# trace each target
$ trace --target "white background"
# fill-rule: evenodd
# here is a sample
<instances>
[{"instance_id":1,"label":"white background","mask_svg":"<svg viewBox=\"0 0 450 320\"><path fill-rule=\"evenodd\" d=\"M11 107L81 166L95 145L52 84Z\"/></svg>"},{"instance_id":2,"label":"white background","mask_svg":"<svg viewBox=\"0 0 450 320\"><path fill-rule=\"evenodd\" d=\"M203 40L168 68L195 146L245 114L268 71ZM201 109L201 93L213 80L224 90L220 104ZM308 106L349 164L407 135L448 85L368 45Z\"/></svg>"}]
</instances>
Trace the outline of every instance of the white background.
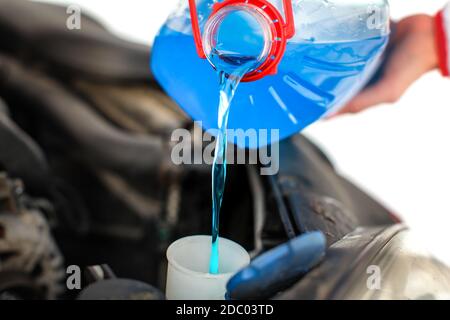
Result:
<instances>
[{"instance_id":1,"label":"white background","mask_svg":"<svg viewBox=\"0 0 450 320\"><path fill-rule=\"evenodd\" d=\"M361 114L315 124L305 131L307 135L323 147L334 161L342 174L349 178L392 210L402 216L435 255L450 265L450 200L450 81L441 77L436 71L427 75L415 84L399 102L394 105L384 105ZM128 0L124 1L84 0L73 1L53 0L55 2L78 4L98 17L115 32L130 39L150 44L157 31L178 0ZM396 20L410 14L421 13L435 14L445 4L446 0L391 0L392 16Z\"/></svg>"}]
</instances>

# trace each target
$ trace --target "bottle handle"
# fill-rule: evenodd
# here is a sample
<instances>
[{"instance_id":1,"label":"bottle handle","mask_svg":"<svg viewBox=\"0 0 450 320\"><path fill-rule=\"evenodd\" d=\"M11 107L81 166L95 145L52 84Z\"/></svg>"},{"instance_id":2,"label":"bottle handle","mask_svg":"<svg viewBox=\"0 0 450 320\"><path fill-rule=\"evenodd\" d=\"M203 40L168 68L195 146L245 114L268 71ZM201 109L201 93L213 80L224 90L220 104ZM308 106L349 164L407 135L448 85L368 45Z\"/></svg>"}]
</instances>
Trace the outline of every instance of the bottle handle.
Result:
<instances>
[{"instance_id":1,"label":"bottle handle","mask_svg":"<svg viewBox=\"0 0 450 320\"><path fill-rule=\"evenodd\" d=\"M200 58L205 59L206 57L203 47L201 33L199 25L196 3L196 1L194 0L189 0L190 15L191 17L192 26L193 34L197 52L200 57Z\"/></svg>"},{"instance_id":2,"label":"bottle handle","mask_svg":"<svg viewBox=\"0 0 450 320\"><path fill-rule=\"evenodd\" d=\"M189 0L190 14L191 17L193 34L197 52L200 58L205 59L206 57L203 47L202 38L199 24L196 4L196 0ZM295 26L294 15L293 11L292 0L283 0L283 8L285 12L285 21L282 21L284 34L280 35L279 36L285 39L291 39L295 34ZM257 3L261 9L266 10L274 7L266 0L225 0L224 2L215 4L213 10L212 15L222 8L228 5L233 4L248 4Z\"/></svg>"}]
</instances>

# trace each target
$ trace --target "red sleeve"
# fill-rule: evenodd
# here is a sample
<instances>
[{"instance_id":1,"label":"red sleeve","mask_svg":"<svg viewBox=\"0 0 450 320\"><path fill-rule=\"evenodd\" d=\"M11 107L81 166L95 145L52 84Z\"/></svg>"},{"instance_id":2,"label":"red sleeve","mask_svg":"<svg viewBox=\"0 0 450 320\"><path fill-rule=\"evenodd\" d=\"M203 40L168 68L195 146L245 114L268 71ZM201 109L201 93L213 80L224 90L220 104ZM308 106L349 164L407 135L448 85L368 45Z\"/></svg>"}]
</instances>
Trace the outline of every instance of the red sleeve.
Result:
<instances>
[{"instance_id":1,"label":"red sleeve","mask_svg":"<svg viewBox=\"0 0 450 320\"><path fill-rule=\"evenodd\" d=\"M444 76L450 76L450 4L437 14L435 19L436 25L436 42L438 50L439 60L439 66L441 71Z\"/></svg>"}]
</instances>

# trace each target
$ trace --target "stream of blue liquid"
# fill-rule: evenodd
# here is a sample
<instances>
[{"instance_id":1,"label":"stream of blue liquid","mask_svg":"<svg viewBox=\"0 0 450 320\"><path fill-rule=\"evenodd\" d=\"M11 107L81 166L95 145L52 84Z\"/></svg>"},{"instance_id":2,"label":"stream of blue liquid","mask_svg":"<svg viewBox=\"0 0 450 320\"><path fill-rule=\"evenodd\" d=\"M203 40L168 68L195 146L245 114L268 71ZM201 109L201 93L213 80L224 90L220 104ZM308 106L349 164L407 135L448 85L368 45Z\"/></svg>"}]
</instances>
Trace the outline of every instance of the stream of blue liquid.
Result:
<instances>
[{"instance_id":1,"label":"stream of blue liquid","mask_svg":"<svg viewBox=\"0 0 450 320\"><path fill-rule=\"evenodd\" d=\"M212 169L212 241L210 261L210 266L209 270L211 274L219 274L219 219L225 187L227 168L227 163L226 158L228 141L227 132L228 122L232 101L239 84L245 74L255 67L257 59L234 55L228 55L226 56L213 53L209 59L217 66L223 66L222 70L218 70L219 82L219 94L220 96L218 110L218 132L216 140L214 159ZM226 59L227 63L223 64Z\"/></svg>"}]
</instances>

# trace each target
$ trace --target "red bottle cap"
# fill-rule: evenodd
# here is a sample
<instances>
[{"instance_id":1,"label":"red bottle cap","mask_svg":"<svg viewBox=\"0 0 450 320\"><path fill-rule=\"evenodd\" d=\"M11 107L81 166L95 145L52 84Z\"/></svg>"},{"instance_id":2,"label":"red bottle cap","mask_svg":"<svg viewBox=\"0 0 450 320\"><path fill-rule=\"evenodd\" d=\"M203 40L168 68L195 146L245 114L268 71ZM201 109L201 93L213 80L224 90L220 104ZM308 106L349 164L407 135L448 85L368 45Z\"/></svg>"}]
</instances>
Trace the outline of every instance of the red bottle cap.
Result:
<instances>
[{"instance_id":1,"label":"red bottle cap","mask_svg":"<svg viewBox=\"0 0 450 320\"><path fill-rule=\"evenodd\" d=\"M242 81L247 82L259 80L267 75L273 75L277 73L277 68L285 52L287 40L291 38L295 35L295 25L292 4L291 0L283 0L283 5L285 13L286 19L284 19L276 7L266 0L226 0L215 4L211 15L209 19L222 9L228 6L247 6L255 9L259 14L263 15L265 19L270 25L272 43L270 52L267 56L266 60L261 63L257 69L252 71L245 75ZM189 0L190 12L194 39L198 55L205 60L206 56L203 47L202 38L200 30L195 0Z\"/></svg>"}]
</instances>

